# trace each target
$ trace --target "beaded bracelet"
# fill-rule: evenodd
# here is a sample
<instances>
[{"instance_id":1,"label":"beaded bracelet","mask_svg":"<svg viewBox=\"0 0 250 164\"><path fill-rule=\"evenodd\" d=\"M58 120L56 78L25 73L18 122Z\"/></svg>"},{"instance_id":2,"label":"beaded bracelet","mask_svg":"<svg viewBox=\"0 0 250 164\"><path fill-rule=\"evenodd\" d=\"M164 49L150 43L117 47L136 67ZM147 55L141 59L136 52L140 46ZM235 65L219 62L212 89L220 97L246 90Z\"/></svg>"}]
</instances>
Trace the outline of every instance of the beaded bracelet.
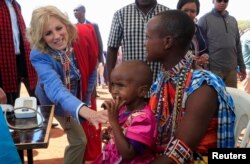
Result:
<instances>
[{"instance_id":1,"label":"beaded bracelet","mask_svg":"<svg viewBox=\"0 0 250 164\"><path fill-rule=\"evenodd\" d=\"M183 142L180 140L173 137L172 137L170 141L165 150L164 154L173 160L178 164L182 164L187 163L193 160L193 153L191 149Z\"/></svg>"}]
</instances>

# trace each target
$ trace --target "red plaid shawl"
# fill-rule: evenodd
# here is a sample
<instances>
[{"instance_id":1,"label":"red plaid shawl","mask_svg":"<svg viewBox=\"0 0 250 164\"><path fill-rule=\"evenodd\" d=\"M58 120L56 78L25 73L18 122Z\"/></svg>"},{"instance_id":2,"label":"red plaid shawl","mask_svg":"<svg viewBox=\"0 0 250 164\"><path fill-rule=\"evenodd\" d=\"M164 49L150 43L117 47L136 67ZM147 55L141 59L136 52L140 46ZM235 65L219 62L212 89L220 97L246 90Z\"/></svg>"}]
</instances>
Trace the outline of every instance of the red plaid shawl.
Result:
<instances>
[{"instance_id":1,"label":"red plaid shawl","mask_svg":"<svg viewBox=\"0 0 250 164\"><path fill-rule=\"evenodd\" d=\"M5 0L0 0L0 55L0 73L2 81L2 87L5 91L6 92L17 92L18 90L17 68L16 63L16 58L13 41L13 36L11 22L10 14L7 6L5 2ZM16 12L18 21L19 28L21 35L22 48L21 49L23 50L22 54L24 55L26 64L24 66L27 70L28 79L30 84L30 88L27 89L32 89L35 87L37 78L36 75L34 68L33 68L29 59L30 51L30 45L26 37L26 28L25 23L21 14L21 12L15 0L13 0L12 4Z\"/></svg>"}]
</instances>

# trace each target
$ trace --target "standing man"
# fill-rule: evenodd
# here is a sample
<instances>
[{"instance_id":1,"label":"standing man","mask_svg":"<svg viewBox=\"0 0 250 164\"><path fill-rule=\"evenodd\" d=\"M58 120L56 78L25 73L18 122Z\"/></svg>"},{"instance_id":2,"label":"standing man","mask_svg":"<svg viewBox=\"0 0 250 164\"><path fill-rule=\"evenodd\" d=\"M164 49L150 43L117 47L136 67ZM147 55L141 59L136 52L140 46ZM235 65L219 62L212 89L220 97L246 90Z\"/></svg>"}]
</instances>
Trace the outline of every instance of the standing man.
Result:
<instances>
[{"instance_id":1,"label":"standing man","mask_svg":"<svg viewBox=\"0 0 250 164\"><path fill-rule=\"evenodd\" d=\"M36 74L30 62L29 58L30 50L30 46L26 38L26 28L25 23L22 16L19 4L14 0L0 0L0 48L0 87L5 91L7 98L7 103L14 105L15 99L20 96L21 82L23 82L30 96L34 96L34 89L36 84L37 78Z\"/></svg>"},{"instance_id":2,"label":"standing man","mask_svg":"<svg viewBox=\"0 0 250 164\"><path fill-rule=\"evenodd\" d=\"M93 24L95 31L98 43L98 61L97 68L101 63L102 65L103 59L103 45L101 36L98 25L96 23L92 23L85 18L86 9L85 6L81 5L79 5L72 11L74 11L74 15L78 22L76 23L81 24ZM92 82L90 86L88 88L88 93L86 94L87 96L91 94L92 92L95 97L96 97L96 87L97 73L97 69L96 69L91 76L90 79ZM90 98L88 97L86 99L88 102ZM87 102L86 102L84 103L89 103Z\"/></svg>"},{"instance_id":3,"label":"standing man","mask_svg":"<svg viewBox=\"0 0 250 164\"><path fill-rule=\"evenodd\" d=\"M199 19L198 24L203 30L207 34L209 53L209 62L208 69L217 74L221 77L227 86L237 88L237 72L241 80L244 80L246 76L245 64L244 63L242 53L240 40L240 36L237 22L234 17L229 15L228 11L226 9L230 0L213 0L214 8L209 12L203 16ZM239 68L238 73L237 68Z\"/></svg>"},{"instance_id":4,"label":"standing man","mask_svg":"<svg viewBox=\"0 0 250 164\"><path fill-rule=\"evenodd\" d=\"M135 0L135 3L130 4L122 8L115 12L112 23L108 41L107 60L107 66L109 75L116 64L119 45L122 49L122 60L141 60L146 61L146 51L144 45L144 41L146 40L145 29L146 24L150 18L159 13L166 10L169 10L169 8L157 3L157 0ZM156 76L160 69L160 64L155 62L150 62L150 67L154 74L154 81L156 78Z\"/></svg>"},{"instance_id":5,"label":"standing man","mask_svg":"<svg viewBox=\"0 0 250 164\"><path fill-rule=\"evenodd\" d=\"M93 24L94 26L94 27L96 34L98 42L98 49L99 47L98 55L98 59L99 63L102 62L103 45L101 36L98 25L95 23L93 23L89 21L85 18L86 9L85 6L81 5L78 5L74 10L74 15L78 22L76 23L85 24Z\"/></svg>"}]
</instances>

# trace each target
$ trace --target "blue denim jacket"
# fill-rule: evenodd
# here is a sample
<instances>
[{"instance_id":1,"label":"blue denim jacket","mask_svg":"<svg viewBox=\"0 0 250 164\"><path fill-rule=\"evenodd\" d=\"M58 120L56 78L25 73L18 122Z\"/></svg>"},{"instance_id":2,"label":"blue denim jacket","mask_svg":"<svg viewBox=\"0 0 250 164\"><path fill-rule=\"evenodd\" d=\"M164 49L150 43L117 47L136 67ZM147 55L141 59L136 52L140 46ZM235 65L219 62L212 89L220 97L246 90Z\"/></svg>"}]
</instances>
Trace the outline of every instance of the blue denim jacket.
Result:
<instances>
[{"instance_id":1,"label":"blue denim jacket","mask_svg":"<svg viewBox=\"0 0 250 164\"><path fill-rule=\"evenodd\" d=\"M43 53L36 49L33 49L30 54L30 58L31 62L37 73L38 80L35 93L39 100L42 105L50 105L55 104L55 114L62 116L67 112L75 119L79 120L79 110L82 105L84 105L80 98L76 97L77 93L77 88L81 88L74 85L71 88L71 92L66 88L63 82L64 81L63 72L63 66L60 61L55 60L50 54ZM71 65L70 67L71 81L77 81L77 76L75 70L74 72ZM80 79L83 80L90 80L88 79Z\"/></svg>"}]
</instances>

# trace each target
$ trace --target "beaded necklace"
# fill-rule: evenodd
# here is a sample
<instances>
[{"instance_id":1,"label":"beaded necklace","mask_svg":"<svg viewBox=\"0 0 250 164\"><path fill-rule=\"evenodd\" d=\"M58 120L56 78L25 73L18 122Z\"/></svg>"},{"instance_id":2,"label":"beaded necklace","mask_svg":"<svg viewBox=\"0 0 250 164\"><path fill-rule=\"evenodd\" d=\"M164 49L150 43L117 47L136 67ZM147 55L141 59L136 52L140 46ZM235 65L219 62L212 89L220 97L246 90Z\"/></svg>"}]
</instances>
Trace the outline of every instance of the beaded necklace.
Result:
<instances>
[{"instance_id":1,"label":"beaded necklace","mask_svg":"<svg viewBox=\"0 0 250 164\"><path fill-rule=\"evenodd\" d=\"M60 53L60 56L61 62L63 66L64 83L67 89L70 90L71 90L70 79L70 62L68 58L68 54L69 55L71 54L71 50L66 50L65 53Z\"/></svg>"},{"instance_id":2,"label":"beaded necklace","mask_svg":"<svg viewBox=\"0 0 250 164\"><path fill-rule=\"evenodd\" d=\"M81 77L79 70L75 65L74 62L76 62L75 56L74 53L73 48L68 48L64 51L58 51L50 49L49 52L55 60L60 61L62 63L63 67L63 71L64 83L67 89L71 90L71 84L70 65L71 67L76 74L78 81ZM72 58L72 62L71 60Z\"/></svg>"},{"instance_id":3,"label":"beaded necklace","mask_svg":"<svg viewBox=\"0 0 250 164\"><path fill-rule=\"evenodd\" d=\"M184 113L182 101L185 94L185 87L188 87L191 79L192 73L191 67L192 65L192 53L188 52L182 60L174 67L170 70L166 71L163 69L157 80L152 86L153 94L150 100L150 105L155 115L158 122L158 140L159 144L167 143L169 139L173 136L179 121L182 117Z\"/></svg>"},{"instance_id":4,"label":"beaded necklace","mask_svg":"<svg viewBox=\"0 0 250 164\"><path fill-rule=\"evenodd\" d=\"M191 65L187 65L189 66L186 68L182 68L180 75L179 80L176 87L175 98L173 114L173 121L174 123L172 127L172 128L174 132L177 126L178 122L178 121L182 115L180 115L180 112L182 108L182 98L183 100L185 86L187 86L190 81L189 82L190 79ZM188 78L189 80L187 80Z\"/></svg>"},{"instance_id":5,"label":"beaded necklace","mask_svg":"<svg viewBox=\"0 0 250 164\"><path fill-rule=\"evenodd\" d=\"M51 49L49 49L49 51L53 58L58 61L60 60L60 61L63 66L63 74L64 84L69 91L71 91L71 81L70 68L70 64L71 66L75 72L79 80L81 78L79 71L74 64L72 60L71 62L70 57L73 60L72 53L73 55L73 48L71 47L69 48L68 48L64 51L58 51ZM65 130L69 130L70 128L70 120L71 122L70 114L67 112L65 112L64 116L65 126ZM58 57L59 55L59 59Z\"/></svg>"}]
</instances>

